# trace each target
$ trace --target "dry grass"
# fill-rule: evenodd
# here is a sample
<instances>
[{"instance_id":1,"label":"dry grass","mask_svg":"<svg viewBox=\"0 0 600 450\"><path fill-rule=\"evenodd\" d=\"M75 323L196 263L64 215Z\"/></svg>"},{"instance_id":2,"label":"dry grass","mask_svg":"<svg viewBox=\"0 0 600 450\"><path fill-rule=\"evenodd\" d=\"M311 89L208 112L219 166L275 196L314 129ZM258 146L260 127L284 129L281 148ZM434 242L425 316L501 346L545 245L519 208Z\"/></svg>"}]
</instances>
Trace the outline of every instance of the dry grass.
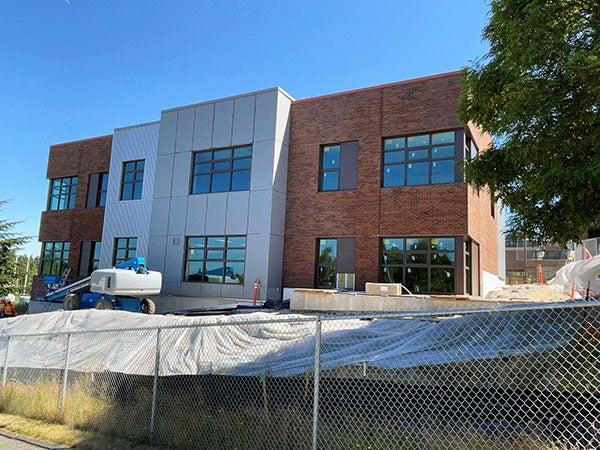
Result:
<instances>
[{"instance_id":1,"label":"dry grass","mask_svg":"<svg viewBox=\"0 0 600 450\"><path fill-rule=\"evenodd\" d=\"M145 411L139 412L134 411L135 405L125 408L118 408L106 397L91 395L87 385L79 382L69 385L64 411L60 407L59 402L61 386L57 380L36 381L30 384L8 383L0 396L0 427L16 433L63 445L75 446L86 449L140 449L153 448L144 444L144 439L139 438L140 434L147 435L148 429L139 430L139 422L135 423L141 413L146 415L144 425L148 421Z\"/></svg>"},{"instance_id":2,"label":"dry grass","mask_svg":"<svg viewBox=\"0 0 600 450\"><path fill-rule=\"evenodd\" d=\"M60 380L49 379L28 384L8 383L0 398L0 427L16 433L56 443L86 449L144 449L148 431L150 396L147 388L134 388L128 391L128 399L117 401L115 396L94 388L91 379L83 377L69 384L64 411L59 408ZM250 449L303 448L310 444L312 424L310 405L282 408L270 412L249 407L221 408L208 404L203 400L171 392L170 398L159 400L160 412L157 422L157 432L162 444L170 447L189 448L193 447ZM323 419L320 424L320 444L323 448L340 449L354 448L359 449L412 448L433 449L462 447L470 450L500 448L552 450L568 448L560 445L548 445L548 439L525 434L502 438L487 436L469 429L446 432L435 428L405 429L365 421L345 415L334 419Z\"/></svg>"},{"instance_id":3,"label":"dry grass","mask_svg":"<svg viewBox=\"0 0 600 450\"><path fill-rule=\"evenodd\" d=\"M40 420L32 419L14 415L0 413L0 428L4 429L23 436L26 436L44 441L71 447L76 447L80 449L101 450L101 449L112 450L129 449L134 450L149 450L154 448L141 444L135 443L122 439L108 437L97 433L75 429L66 425L54 423L50 423Z\"/></svg>"}]
</instances>

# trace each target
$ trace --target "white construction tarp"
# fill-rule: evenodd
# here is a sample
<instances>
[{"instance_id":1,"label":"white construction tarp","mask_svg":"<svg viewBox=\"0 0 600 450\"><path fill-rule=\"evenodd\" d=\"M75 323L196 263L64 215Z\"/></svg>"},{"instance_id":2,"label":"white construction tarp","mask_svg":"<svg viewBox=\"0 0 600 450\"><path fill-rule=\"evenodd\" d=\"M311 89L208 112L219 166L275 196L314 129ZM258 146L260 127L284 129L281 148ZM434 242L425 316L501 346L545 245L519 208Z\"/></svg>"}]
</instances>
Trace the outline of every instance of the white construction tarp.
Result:
<instances>
[{"instance_id":1,"label":"white construction tarp","mask_svg":"<svg viewBox=\"0 0 600 450\"><path fill-rule=\"evenodd\" d=\"M0 358L4 358L9 335L70 332L68 365L70 370L85 372L116 372L152 376L155 367L157 330L138 330L142 327L167 327L173 325L201 325L188 328L163 328L160 334L160 376L208 374L247 376L266 374L273 376L293 376L313 371L316 323L305 316L291 314L277 315L262 312L227 316L182 317L176 316L153 316L115 311L82 310L69 312L61 311L0 320ZM542 352L567 344L579 328L583 319L583 309L551 309L463 315L436 320L428 318L386 319L365 320L349 319L322 320L321 367L325 369L366 363L370 366L390 369L442 364ZM49 336L10 337L8 366L47 369L65 368L67 336L62 333ZM255 323L255 321L286 320L273 323ZM127 331L106 331L125 327ZM77 334L81 331L96 331L92 333Z\"/></svg>"},{"instance_id":2,"label":"white construction tarp","mask_svg":"<svg viewBox=\"0 0 600 450\"><path fill-rule=\"evenodd\" d=\"M572 262L567 264L558 270L554 278L549 281L548 284L561 287L566 293L571 291L573 282L575 282L575 289L580 292L585 290L589 287L593 294L600 292L600 254L591 258Z\"/></svg>"}]
</instances>

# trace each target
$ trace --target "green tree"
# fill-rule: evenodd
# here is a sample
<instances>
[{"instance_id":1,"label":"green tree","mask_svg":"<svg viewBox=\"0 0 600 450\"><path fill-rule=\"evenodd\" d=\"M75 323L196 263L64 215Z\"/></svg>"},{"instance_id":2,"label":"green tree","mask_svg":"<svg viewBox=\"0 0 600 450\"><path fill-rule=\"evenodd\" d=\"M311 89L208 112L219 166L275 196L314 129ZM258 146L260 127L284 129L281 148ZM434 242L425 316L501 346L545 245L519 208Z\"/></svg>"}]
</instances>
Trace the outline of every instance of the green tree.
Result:
<instances>
[{"instance_id":1,"label":"green tree","mask_svg":"<svg viewBox=\"0 0 600 450\"><path fill-rule=\"evenodd\" d=\"M23 293L27 294L31 292L32 288L32 279L38 272L39 256L32 256L20 255L15 257L16 263L15 278L14 276L15 285L12 293Z\"/></svg>"},{"instance_id":2,"label":"green tree","mask_svg":"<svg viewBox=\"0 0 600 450\"><path fill-rule=\"evenodd\" d=\"M0 296L10 293L14 290L16 262L16 251L30 239L14 231L15 226L19 223L8 219L0 218ZM6 200L0 200L0 213L8 202Z\"/></svg>"},{"instance_id":3,"label":"green tree","mask_svg":"<svg viewBox=\"0 0 600 450\"><path fill-rule=\"evenodd\" d=\"M489 52L465 70L460 108L462 120L474 122L495 138L491 148L465 166L466 179L477 188L488 187L512 212L507 224L513 233L537 243L553 242L563 245L570 240L579 240L580 236L600 221L600 132L600 2L596 0L492 0L490 19L482 34L491 46Z\"/></svg>"}]
</instances>

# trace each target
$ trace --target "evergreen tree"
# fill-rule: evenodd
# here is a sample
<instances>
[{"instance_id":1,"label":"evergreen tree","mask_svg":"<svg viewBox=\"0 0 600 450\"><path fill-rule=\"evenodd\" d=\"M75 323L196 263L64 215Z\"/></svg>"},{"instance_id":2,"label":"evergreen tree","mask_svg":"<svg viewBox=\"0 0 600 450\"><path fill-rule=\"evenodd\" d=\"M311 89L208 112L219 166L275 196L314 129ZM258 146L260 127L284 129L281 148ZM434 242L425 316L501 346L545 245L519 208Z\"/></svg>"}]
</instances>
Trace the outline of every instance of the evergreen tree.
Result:
<instances>
[{"instance_id":1,"label":"evergreen tree","mask_svg":"<svg viewBox=\"0 0 600 450\"><path fill-rule=\"evenodd\" d=\"M0 218L0 296L6 295L14 290L16 263L16 253L19 248L26 243L29 239L14 231L15 226L20 222L12 221L4 218ZM0 200L0 213L8 202L7 200Z\"/></svg>"}]
</instances>

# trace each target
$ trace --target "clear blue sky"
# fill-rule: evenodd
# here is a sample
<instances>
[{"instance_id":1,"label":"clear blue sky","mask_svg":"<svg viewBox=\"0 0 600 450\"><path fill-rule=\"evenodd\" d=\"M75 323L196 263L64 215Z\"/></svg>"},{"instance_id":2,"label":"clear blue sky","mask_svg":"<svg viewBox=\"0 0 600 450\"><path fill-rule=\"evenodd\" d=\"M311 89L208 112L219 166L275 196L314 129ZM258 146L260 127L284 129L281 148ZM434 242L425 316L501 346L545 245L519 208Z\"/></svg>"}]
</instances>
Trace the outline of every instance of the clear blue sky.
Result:
<instances>
[{"instance_id":1,"label":"clear blue sky","mask_svg":"<svg viewBox=\"0 0 600 450\"><path fill-rule=\"evenodd\" d=\"M45 174L49 144L111 133L113 128L158 119L161 109L278 85L298 99L311 96L459 69L487 51L480 34L488 11L484 0L296 1L215 1L191 0L147 1L101 0L3 0L0 6L0 198L13 200L2 216L23 220L18 230L35 238L23 251L38 254L37 236L40 214L45 205L48 186Z\"/></svg>"}]
</instances>

